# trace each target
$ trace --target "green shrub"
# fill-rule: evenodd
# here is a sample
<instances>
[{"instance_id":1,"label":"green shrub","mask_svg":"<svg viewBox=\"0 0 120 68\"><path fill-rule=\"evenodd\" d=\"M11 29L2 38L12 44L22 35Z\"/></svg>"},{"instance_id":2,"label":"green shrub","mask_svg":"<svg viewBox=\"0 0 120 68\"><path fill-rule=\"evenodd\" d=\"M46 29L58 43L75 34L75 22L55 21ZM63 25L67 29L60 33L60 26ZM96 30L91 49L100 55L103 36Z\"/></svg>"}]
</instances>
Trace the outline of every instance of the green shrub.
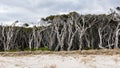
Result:
<instances>
[{"instance_id":1,"label":"green shrub","mask_svg":"<svg viewBox=\"0 0 120 68\"><path fill-rule=\"evenodd\" d=\"M40 51L38 50L43 51L51 51L46 47L42 47L37 49L36 48L28 49L30 48L25 48L25 51Z\"/></svg>"},{"instance_id":2,"label":"green shrub","mask_svg":"<svg viewBox=\"0 0 120 68\"><path fill-rule=\"evenodd\" d=\"M44 51L48 51L50 50L46 47L42 47L37 49L38 50Z\"/></svg>"}]
</instances>

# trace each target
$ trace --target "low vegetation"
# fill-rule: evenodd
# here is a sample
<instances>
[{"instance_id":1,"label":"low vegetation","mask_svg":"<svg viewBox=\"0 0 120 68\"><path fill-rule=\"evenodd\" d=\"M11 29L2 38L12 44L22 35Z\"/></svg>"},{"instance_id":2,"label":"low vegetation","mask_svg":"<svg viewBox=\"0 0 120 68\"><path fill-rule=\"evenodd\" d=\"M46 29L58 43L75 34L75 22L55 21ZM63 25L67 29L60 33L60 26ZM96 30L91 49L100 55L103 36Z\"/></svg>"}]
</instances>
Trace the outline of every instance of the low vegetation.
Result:
<instances>
[{"instance_id":1,"label":"low vegetation","mask_svg":"<svg viewBox=\"0 0 120 68\"><path fill-rule=\"evenodd\" d=\"M72 51L43 51L39 50L33 51L28 50L24 51L18 51L20 52L16 51L18 52L14 51L0 52L0 56L23 56L36 55L53 55L51 54L55 55L53 54L63 56L69 56L69 55L74 57L78 55L84 55L82 56L91 55L119 55L120 53L120 49L101 49L99 50L84 50L80 51L76 50Z\"/></svg>"}]
</instances>

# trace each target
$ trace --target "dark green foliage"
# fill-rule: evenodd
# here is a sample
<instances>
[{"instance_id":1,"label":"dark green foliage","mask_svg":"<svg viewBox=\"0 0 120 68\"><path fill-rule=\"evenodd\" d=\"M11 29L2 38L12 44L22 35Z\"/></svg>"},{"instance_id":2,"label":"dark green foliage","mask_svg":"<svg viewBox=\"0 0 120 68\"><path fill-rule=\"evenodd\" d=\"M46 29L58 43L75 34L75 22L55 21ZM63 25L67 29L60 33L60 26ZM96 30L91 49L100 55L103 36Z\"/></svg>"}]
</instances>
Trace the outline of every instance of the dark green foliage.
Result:
<instances>
[{"instance_id":1,"label":"dark green foliage","mask_svg":"<svg viewBox=\"0 0 120 68\"><path fill-rule=\"evenodd\" d=\"M24 27L28 27L30 25L26 23L23 24Z\"/></svg>"},{"instance_id":2,"label":"dark green foliage","mask_svg":"<svg viewBox=\"0 0 120 68\"><path fill-rule=\"evenodd\" d=\"M37 49L38 50L44 51L48 51L50 50L46 47L42 47Z\"/></svg>"},{"instance_id":3,"label":"dark green foliage","mask_svg":"<svg viewBox=\"0 0 120 68\"><path fill-rule=\"evenodd\" d=\"M29 48L25 48L24 51L39 51L37 50L44 51L51 51L46 47L41 47L37 49L34 48L30 49Z\"/></svg>"},{"instance_id":4,"label":"dark green foliage","mask_svg":"<svg viewBox=\"0 0 120 68\"><path fill-rule=\"evenodd\" d=\"M55 16L53 15L49 16L45 18L43 18L41 19L45 21L52 20L53 20Z\"/></svg>"},{"instance_id":5,"label":"dark green foliage","mask_svg":"<svg viewBox=\"0 0 120 68\"><path fill-rule=\"evenodd\" d=\"M115 8L120 11L120 7Z\"/></svg>"}]
</instances>

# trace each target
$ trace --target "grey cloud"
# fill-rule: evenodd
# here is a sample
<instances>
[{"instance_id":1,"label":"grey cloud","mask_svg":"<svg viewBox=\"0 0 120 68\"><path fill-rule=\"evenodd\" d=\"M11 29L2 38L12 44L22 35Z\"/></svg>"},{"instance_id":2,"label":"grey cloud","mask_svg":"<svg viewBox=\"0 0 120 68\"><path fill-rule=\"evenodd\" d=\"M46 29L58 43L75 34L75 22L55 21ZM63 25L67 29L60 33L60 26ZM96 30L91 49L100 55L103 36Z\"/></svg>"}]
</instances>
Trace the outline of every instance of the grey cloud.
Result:
<instances>
[{"instance_id":1,"label":"grey cloud","mask_svg":"<svg viewBox=\"0 0 120 68\"><path fill-rule=\"evenodd\" d=\"M0 21L2 21L6 20L6 21L18 19L23 20L21 19L29 21L30 18L31 20L31 21L35 19L40 19L38 18L48 16L52 14L52 15L61 13L65 13L63 12L67 13L71 11L78 11L80 13L107 13L109 10L109 8L115 8L116 6L120 6L120 0L0 0L0 7L3 6L7 6L8 10L9 13L3 13L5 14L1 13L3 14L0 13Z\"/></svg>"}]
</instances>

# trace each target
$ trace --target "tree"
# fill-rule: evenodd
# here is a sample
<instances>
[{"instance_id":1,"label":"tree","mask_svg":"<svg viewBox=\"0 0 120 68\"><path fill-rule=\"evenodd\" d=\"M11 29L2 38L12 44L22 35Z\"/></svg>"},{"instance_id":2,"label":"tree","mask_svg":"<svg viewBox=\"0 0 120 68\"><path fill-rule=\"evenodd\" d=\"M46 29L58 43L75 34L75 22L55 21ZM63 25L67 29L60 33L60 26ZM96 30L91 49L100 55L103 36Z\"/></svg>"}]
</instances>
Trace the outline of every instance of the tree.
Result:
<instances>
[{"instance_id":1,"label":"tree","mask_svg":"<svg viewBox=\"0 0 120 68\"><path fill-rule=\"evenodd\" d=\"M24 23L23 25L24 27L28 27L30 25L28 23Z\"/></svg>"}]
</instances>

